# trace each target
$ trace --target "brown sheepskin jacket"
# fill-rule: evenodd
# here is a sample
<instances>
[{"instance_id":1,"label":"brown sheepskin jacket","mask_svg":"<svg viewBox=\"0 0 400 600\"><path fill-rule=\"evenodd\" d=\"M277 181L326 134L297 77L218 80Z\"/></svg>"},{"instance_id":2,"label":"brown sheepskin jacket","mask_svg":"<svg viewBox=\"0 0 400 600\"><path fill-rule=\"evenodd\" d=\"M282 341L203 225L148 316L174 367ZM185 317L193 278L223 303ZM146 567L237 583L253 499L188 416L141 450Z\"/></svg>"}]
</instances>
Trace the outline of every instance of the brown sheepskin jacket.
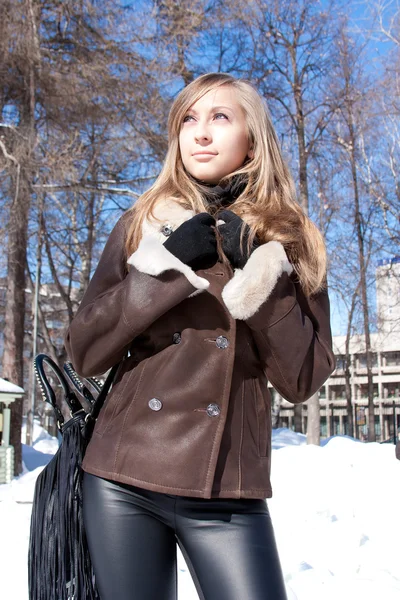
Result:
<instances>
[{"instance_id":1,"label":"brown sheepskin jacket","mask_svg":"<svg viewBox=\"0 0 400 600\"><path fill-rule=\"evenodd\" d=\"M112 231L94 275L66 337L66 346L75 369L83 376L100 375L126 356L98 419L82 465L84 470L98 476L169 494L206 498L266 498L272 495L270 480L271 441L271 412L268 380L282 396L293 403L303 402L321 387L334 368L331 340L329 300L326 291L307 299L294 279L283 246L277 242L264 243L253 252L243 270L234 271L221 261L212 268L194 272L162 246L166 235L194 214L170 201L157 206L155 213L160 220L145 221L139 248L126 260L125 245L128 216L124 215Z\"/></svg>"}]
</instances>

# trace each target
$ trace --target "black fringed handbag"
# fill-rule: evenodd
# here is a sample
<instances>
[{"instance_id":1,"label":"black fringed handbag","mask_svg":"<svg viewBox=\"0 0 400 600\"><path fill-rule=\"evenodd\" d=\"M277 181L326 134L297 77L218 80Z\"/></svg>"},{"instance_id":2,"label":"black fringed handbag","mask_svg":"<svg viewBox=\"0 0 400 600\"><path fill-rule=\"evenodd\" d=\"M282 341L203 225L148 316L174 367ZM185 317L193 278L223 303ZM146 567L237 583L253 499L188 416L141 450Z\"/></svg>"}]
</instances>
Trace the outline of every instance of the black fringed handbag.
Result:
<instances>
[{"instance_id":1,"label":"black fringed handbag","mask_svg":"<svg viewBox=\"0 0 400 600\"><path fill-rule=\"evenodd\" d=\"M38 476L35 487L31 519L28 564L29 600L95 600L99 599L83 524L82 503L82 473L81 464L98 415L117 372L119 364L113 367L103 385L94 378L80 379L69 362L64 365L65 376L54 360L44 354L39 354L34 361L34 368L44 400L50 403L56 415L58 429L62 437L61 443L55 455ZM57 401L55 393L44 370L44 364L49 366L58 380L71 413L71 418L65 421ZM82 400L78 399L75 390L81 396ZM92 393L90 387L97 395L96 399Z\"/></svg>"}]
</instances>

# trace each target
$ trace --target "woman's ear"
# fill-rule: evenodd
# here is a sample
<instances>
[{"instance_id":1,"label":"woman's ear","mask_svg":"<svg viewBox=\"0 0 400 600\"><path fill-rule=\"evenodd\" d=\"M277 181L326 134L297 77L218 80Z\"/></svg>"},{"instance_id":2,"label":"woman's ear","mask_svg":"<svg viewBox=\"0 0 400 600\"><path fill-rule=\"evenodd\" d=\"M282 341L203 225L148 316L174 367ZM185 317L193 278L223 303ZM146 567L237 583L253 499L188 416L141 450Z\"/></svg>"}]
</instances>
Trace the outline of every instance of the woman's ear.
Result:
<instances>
[{"instance_id":1,"label":"woman's ear","mask_svg":"<svg viewBox=\"0 0 400 600\"><path fill-rule=\"evenodd\" d=\"M247 155L249 159L253 159L254 157L254 151L253 146L251 146L248 151Z\"/></svg>"}]
</instances>

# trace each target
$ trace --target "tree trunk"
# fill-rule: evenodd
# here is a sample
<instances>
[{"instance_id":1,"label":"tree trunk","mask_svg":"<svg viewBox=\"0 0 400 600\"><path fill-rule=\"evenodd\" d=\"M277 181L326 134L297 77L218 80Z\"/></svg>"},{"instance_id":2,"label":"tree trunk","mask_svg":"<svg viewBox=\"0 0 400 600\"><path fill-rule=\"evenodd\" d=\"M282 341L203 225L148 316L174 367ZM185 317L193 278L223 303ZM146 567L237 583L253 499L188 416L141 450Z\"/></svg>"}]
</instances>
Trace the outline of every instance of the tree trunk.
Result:
<instances>
[{"instance_id":1,"label":"tree trunk","mask_svg":"<svg viewBox=\"0 0 400 600\"><path fill-rule=\"evenodd\" d=\"M345 363L344 367L345 383L345 391L347 407L348 425L348 433L351 437L355 437L353 414L352 392L351 385L351 373L350 368L351 364L350 343L353 317L355 309L358 292L358 287L353 294L349 315L347 327L345 347Z\"/></svg>"},{"instance_id":2,"label":"tree trunk","mask_svg":"<svg viewBox=\"0 0 400 600\"><path fill-rule=\"evenodd\" d=\"M348 113L348 122L351 150L350 154L355 208L355 223L357 235L358 249L358 254L360 273L360 286L363 317L367 372L368 414L368 442L376 441L375 426L375 418L373 388L372 359L370 331L370 327L369 306L367 293L366 264L364 245L363 225L363 221L360 208L358 178L355 151L355 135L352 110L350 106Z\"/></svg>"},{"instance_id":3,"label":"tree trunk","mask_svg":"<svg viewBox=\"0 0 400 600\"><path fill-rule=\"evenodd\" d=\"M26 34L30 42L30 54L27 58L27 68L24 74L24 84L21 97L19 130L20 136L15 137L13 152L19 159L14 180L14 193L11 205L8 229L7 283L4 335L3 376L24 388L24 368L23 363L25 312L25 276L26 272L28 219L31 201L31 186L33 171L33 154L35 143L35 63L38 59L38 42L34 11L32 0L27 0L27 22L29 23ZM22 455L21 436L23 409L23 399L14 402L11 408L10 441L15 453L14 474L19 475L22 471Z\"/></svg>"},{"instance_id":4,"label":"tree trunk","mask_svg":"<svg viewBox=\"0 0 400 600\"><path fill-rule=\"evenodd\" d=\"M292 54L292 63L294 75L294 94L296 109L296 129L298 142L299 164L299 176L300 202L305 213L308 214L309 208L308 174L307 169L307 162L308 158L306 146L305 131L305 125L302 93L300 80L298 72L296 56ZM307 444L311 444L320 445L320 409L319 396L318 392L311 396L307 402ZM296 414L297 407L295 405L295 431L302 431L301 416L301 404ZM296 428L300 420L300 429ZM292 52L295 53L295 47Z\"/></svg>"},{"instance_id":5,"label":"tree trunk","mask_svg":"<svg viewBox=\"0 0 400 600\"><path fill-rule=\"evenodd\" d=\"M16 180L16 196L11 207L8 228L8 263L5 320L4 332L3 377L24 388L23 356L24 342L25 289L25 274L27 235L27 228L30 200L30 190L23 171L21 171L20 181ZM14 446L15 458L14 475L22 473L22 458L21 435L23 408L23 399L18 399L11 406L11 421L10 444Z\"/></svg>"},{"instance_id":6,"label":"tree trunk","mask_svg":"<svg viewBox=\"0 0 400 600\"><path fill-rule=\"evenodd\" d=\"M307 444L320 445L320 413L319 392L316 392L307 402Z\"/></svg>"},{"instance_id":7,"label":"tree trunk","mask_svg":"<svg viewBox=\"0 0 400 600\"><path fill-rule=\"evenodd\" d=\"M294 431L296 432L303 433L302 420L302 413L303 409L302 404L295 404L294 407Z\"/></svg>"},{"instance_id":8,"label":"tree trunk","mask_svg":"<svg viewBox=\"0 0 400 600\"><path fill-rule=\"evenodd\" d=\"M80 281L80 289L82 296L82 298L88 286L90 279L91 271L94 240L95 217L94 216L95 201L96 197L93 191L89 196L86 219L87 221L87 239L84 246L84 252L82 258L82 267ZM95 176L97 175L93 174L91 175Z\"/></svg>"},{"instance_id":9,"label":"tree trunk","mask_svg":"<svg viewBox=\"0 0 400 600\"><path fill-rule=\"evenodd\" d=\"M350 362L351 358L350 357L346 350L345 361L345 390L347 410L348 424L348 433L351 437L355 437L354 432L353 408L352 397L351 383Z\"/></svg>"}]
</instances>

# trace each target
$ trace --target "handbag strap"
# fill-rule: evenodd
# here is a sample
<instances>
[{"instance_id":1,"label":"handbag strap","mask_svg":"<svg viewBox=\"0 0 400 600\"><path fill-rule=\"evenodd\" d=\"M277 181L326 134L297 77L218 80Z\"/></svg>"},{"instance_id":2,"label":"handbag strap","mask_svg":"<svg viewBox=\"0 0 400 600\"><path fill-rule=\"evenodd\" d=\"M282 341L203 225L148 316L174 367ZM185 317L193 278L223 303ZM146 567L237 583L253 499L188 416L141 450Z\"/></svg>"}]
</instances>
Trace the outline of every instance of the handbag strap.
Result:
<instances>
[{"instance_id":1,"label":"handbag strap","mask_svg":"<svg viewBox=\"0 0 400 600\"><path fill-rule=\"evenodd\" d=\"M56 415L58 429L61 430L64 423L64 417L57 403L57 398L54 390L45 371L44 366L47 365L53 371L53 375L57 378L60 385L63 391L65 400L68 405L72 416L83 409L82 405L77 396L71 391L65 378L59 367L52 358L45 354L41 353L35 357L33 364L34 372L44 401L48 402L52 407Z\"/></svg>"},{"instance_id":2,"label":"handbag strap","mask_svg":"<svg viewBox=\"0 0 400 600\"><path fill-rule=\"evenodd\" d=\"M64 393L64 397L70 409L72 418L76 414L82 411L86 411L86 420L96 420L119 369L122 364L124 359L112 367L103 385L95 379L95 386L99 391L97 398L93 398L89 391L82 383L71 365L66 371L69 380L83 397L91 403L91 410L87 412L74 392L72 392L64 375L56 363L47 355L41 353L36 356L34 360L34 370L44 400L52 405L56 415L58 428L61 432L64 424L64 417L57 403L56 395L44 370L44 365L47 364L51 369L58 379Z\"/></svg>"}]
</instances>

